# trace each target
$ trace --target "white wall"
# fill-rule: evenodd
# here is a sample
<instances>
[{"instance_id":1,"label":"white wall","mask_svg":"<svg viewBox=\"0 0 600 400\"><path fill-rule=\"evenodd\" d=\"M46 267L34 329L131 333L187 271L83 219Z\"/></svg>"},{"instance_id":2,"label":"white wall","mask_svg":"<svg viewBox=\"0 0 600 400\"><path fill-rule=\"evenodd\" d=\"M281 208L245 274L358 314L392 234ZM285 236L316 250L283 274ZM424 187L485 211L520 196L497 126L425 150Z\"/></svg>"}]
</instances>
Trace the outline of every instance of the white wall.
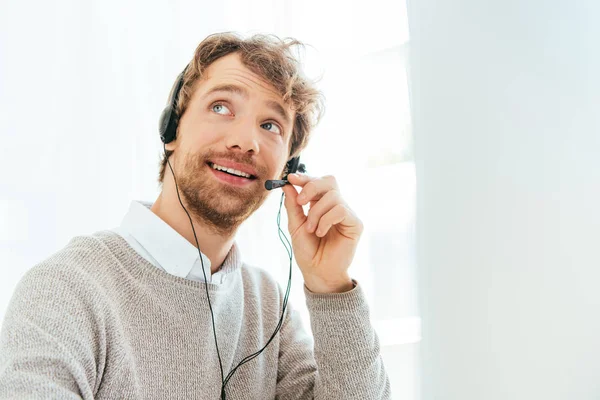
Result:
<instances>
[{"instance_id":1,"label":"white wall","mask_svg":"<svg viewBox=\"0 0 600 400\"><path fill-rule=\"evenodd\" d=\"M569 399L600 399L600 213L600 43L600 1L515 0L489 1L461 0L411 0L408 5L411 42L411 99L413 108L417 174L417 238L421 316L423 320L421 387L422 400Z\"/></svg>"}]
</instances>

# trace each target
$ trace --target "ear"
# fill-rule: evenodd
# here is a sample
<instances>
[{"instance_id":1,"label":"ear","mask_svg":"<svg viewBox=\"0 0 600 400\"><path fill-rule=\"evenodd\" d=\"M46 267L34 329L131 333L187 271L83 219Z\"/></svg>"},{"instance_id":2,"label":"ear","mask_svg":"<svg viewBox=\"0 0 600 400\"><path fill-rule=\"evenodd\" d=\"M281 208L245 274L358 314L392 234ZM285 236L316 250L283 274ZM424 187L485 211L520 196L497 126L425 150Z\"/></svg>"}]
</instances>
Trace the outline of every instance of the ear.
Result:
<instances>
[{"instance_id":1,"label":"ear","mask_svg":"<svg viewBox=\"0 0 600 400\"><path fill-rule=\"evenodd\" d=\"M178 150L177 149L177 148L179 141L179 127L177 127L177 131L175 133L175 139L171 140L169 143L165 144L165 148L170 151Z\"/></svg>"},{"instance_id":2,"label":"ear","mask_svg":"<svg viewBox=\"0 0 600 400\"><path fill-rule=\"evenodd\" d=\"M165 149L169 151L173 151L176 150L177 146L177 136L176 139L164 145Z\"/></svg>"}]
</instances>

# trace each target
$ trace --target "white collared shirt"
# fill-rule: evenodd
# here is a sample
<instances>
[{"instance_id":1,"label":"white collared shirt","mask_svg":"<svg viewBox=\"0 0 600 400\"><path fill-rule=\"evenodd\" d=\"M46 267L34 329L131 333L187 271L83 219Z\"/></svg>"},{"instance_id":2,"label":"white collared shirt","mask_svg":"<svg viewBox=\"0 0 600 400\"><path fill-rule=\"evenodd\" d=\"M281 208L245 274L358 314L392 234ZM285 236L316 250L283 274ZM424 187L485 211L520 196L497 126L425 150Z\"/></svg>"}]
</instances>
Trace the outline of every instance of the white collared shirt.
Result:
<instances>
[{"instance_id":1,"label":"white collared shirt","mask_svg":"<svg viewBox=\"0 0 600 400\"><path fill-rule=\"evenodd\" d=\"M163 220L151 211L152 203L150 202L133 200L130 204L129 210L124 217L120 226L109 230L117 233L125 239L131 247L147 260L158 268L171 274L180 277L196 281L204 281L204 277L198 249L194 246ZM211 262L202 252L202 256L207 282L215 284L222 284L227 276L220 270L211 275Z\"/></svg>"}]
</instances>

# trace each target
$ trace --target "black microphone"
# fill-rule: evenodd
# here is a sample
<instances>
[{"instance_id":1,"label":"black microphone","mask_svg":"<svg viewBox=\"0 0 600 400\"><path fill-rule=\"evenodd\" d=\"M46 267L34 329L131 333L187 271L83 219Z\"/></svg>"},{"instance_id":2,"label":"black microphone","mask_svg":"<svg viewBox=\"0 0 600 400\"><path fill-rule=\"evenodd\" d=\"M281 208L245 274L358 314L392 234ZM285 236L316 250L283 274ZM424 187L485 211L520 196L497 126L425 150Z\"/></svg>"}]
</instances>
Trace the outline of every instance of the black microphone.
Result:
<instances>
[{"instance_id":1,"label":"black microphone","mask_svg":"<svg viewBox=\"0 0 600 400\"><path fill-rule=\"evenodd\" d=\"M283 186L289 183L288 180L266 180L265 183L265 188L268 190L270 190L278 188Z\"/></svg>"},{"instance_id":2,"label":"black microphone","mask_svg":"<svg viewBox=\"0 0 600 400\"><path fill-rule=\"evenodd\" d=\"M299 157L295 157L287 163L287 169L289 173L294 173L296 172L305 173L306 169L305 164L299 162ZM281 180L265 180L265 186L266 190L272 190L283 186L290 183L286 178ZM287 178L287 175L284 177Z\"/></svg>"}]
</instances>

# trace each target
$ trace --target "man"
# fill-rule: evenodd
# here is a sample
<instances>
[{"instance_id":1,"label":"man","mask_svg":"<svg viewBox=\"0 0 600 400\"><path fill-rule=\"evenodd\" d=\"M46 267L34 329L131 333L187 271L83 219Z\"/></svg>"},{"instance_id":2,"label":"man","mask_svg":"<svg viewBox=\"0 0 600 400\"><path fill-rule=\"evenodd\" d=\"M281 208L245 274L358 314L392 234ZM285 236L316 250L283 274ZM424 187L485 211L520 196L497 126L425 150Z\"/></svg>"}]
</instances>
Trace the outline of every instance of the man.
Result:
<instances>
[{"instance_id":1,"label":"man","mask_svg":"<svg viewBox=\"0 0 600 400\"><path fill-rule=\"evenodd\" d=\"M243 263L234 240L237 229L266 199L265 180L283 178L287 161L303 149L320 114L320 94L302 75L290 49L299 42L279 40L271 36L255 36L245 40L231 33L208 36L199 46L182 76L182 87L176 93L177 128L174 140L164 142L165 157L161 162L162 192L154 203L133 202L120 227L73 238L66 247L30 270L19 283L7 311L0 340L0 398L117 399L390 399L390 387L379 352L379 341L369 321L369 310L360 284L349 277L348 270L362 232L362 223L341 197L335 178L291 174L283 188L293 251L302 274L314 341L304 332L298 316L288 307L278 333L260 354L236 370L225 385L225 379L241 361L266 345L278 324L285 300L281 288L267 273ZM311 208L306 215L302 206L309 204Z\"/></svg>"}]
</instances>

